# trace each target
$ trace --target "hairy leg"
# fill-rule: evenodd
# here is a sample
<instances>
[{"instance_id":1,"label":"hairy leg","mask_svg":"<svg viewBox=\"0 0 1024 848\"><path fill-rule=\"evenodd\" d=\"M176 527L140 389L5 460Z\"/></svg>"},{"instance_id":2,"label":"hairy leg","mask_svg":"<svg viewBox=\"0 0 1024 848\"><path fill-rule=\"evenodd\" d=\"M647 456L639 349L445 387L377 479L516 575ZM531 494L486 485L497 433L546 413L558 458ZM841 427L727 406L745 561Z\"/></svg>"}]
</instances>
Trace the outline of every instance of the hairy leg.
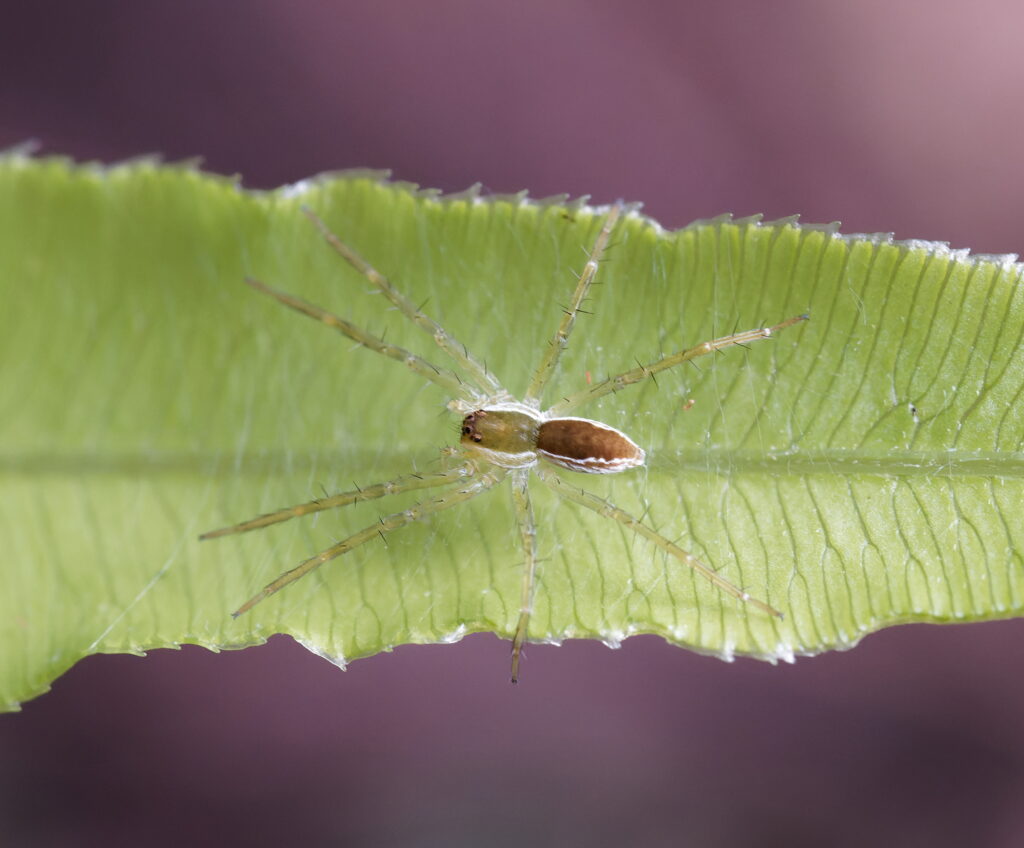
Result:
<instances>
[{"instance_id":1,"label":"hairy leg","mask_svg":"<svg viewBox=\"0 0 1024 848\"><path fill-rule=\"evenodd\" d=\"M626 387L643 381L663 371L694 359L728 347L770 338L776 333L799 322L809 320L809 316L805 314L790 318L770 327L751 330L718 338L664 357L651 364L638 367L609 378L560 400L545 411L551 417L564 415L593 400Z\"/></svg>"},{"instance_id":2,"label":"hairy leg","mask_svg":"<svg viewBox=\"0 0 1024 848\"><path fill-rule=\"evenodd\" d=\"M565 310L557 331L550 341L532 378L523 401L527 404L538 407L547 384L555 370L562 352L566 347L578 314L592 284L602 257L614 228L623 210L623 204L619 202L612 206L589 254L588 260L581 274L569 308Z\"/></svg>"},{"instance_id":3,"label":"hairy leg","mask_svg":"<svg viewBox=\"0 0 1024 848\"><path fill-rule=\"evenodd\" d=\"M508 394L495 377L456 339L439 324L421 311L398 290L388 279L330 230L323 220L305 205L302 210L333 250L381 291L394 306L415 325L429 334L440 348L461 368L480 391L491 396Z\"/></svg>"},{"instance_id":4,"label":"hairy leg","mask_svg":"<svg viewBox=\"0 0 1024 848\"><path fill-rule=\"evenodd\" d=\"M507 475L504 469L494 467L486 472L479 472L471 477L464 486L446 493L434 501L418 503L405 510L383 517L373 524L335 544L281 575L270 583L233 613L234 618L246 612L265 598L304 576L323 564L352 550L368 541L391 532L401 527L466 502L489 490Z\"/></svg>"},{"instance_id":5,"label":"hairy leg","mask_svg":"<svg viewBox=\"0 0 1024 848\"><path fill-rule=\"evenodd\" d=\"M540 477L558 496L591 510L600 515L613 519L637 534L647 539L728 594L773 616L783 618L782 613L766 603L755 598L718 574L691 554L677 546L673 542L606 500L565 483L555 472L538 465L535 469Z\"/></svg>"},{"instance_id":6,"label":"hairy leg","mask_svg":"<svg viewBox=\"0 0 1024 848\"><path fill-rule=\"evenodd\" d=\"M412 490L436 487L452 484L473 474L474 466L468 462L455 468L441 472L404 475L392 480L291 506L269 513L264 514L238 524L204 533L198 539L205 540L251 531L310 514L363 501L375 499Z\"/></svg>"},{"instance_id":7,"label":"hairy leg","mask_svg":"<svg viewBox=\"0 0 1024 848\"><path fill-rule=\"evenodd\" d=\"M522 648L527 636L530 616L532 612L535 583L536 560L536 527L528 489L529 469L518 469L512 472L512 487L517 523L521 538L524 556L524 561L520 600L520 612L512 647L511 680L514 684L518 681L519 669Z\"/></svg>"},{"instance_id":8,"label":"hairy leg","mask_svg":"<svg viewBox=\"0 0 1024 848\"><path fill-rule=\"evenodd\" d=\"M246 278L245 282L251 287L272 297L284 305L331 327L362 346L402 363L415 373L445 389L450 394L465 396L469 388L459 376L453 372L439 367L403 348L393 345L340 317L302 299L273 287L253 278Z\"/></svg>"}]
</instances>

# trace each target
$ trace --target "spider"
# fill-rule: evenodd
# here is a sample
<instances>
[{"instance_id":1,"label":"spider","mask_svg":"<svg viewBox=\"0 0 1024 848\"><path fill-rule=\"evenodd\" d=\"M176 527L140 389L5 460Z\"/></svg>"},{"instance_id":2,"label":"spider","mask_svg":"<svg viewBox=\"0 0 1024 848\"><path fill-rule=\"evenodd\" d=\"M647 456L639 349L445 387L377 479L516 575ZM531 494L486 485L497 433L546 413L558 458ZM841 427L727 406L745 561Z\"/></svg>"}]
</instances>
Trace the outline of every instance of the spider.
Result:
<instances>
[{"instance_id":1,"label":"spider","mask_svg":"<svg viewBox=\"0 0 1024 848\"><path fill-rule=\"evenodd\" d=\"M621 201L609 208L577 283L572 299L537 367L521 401L514 398L485 366L444 328L420 310L384 276L341 239L308 207L301 208L329 246L383 293L409 322L429 334L458 370L444 369L315 305L249 277L244 282L290 308L323 323L366 348L397 361L454 396L446 408L462 416L460 448L444 450L461 458L457 465L432 474L410 473L382 483L292 506L199 536L203 540L259 529L297 517L363 501L416 490L449 488L438 496L387 516L307 559L272 581L232 614L240 616L262 600L328 562L377 537L468 502L509 478L524 561L521 581L519 615L511 646L511 682L518 682L520 660L532 613L537 563L536 528L528 484L531 471L560 498L620 523L690 568L729 595L779 619L782 613L733 584L669 539L609 501L568 484L554 469L593 474L621 473L645 465L645 451L623 433L608 424L569 415L590 402L696 358L724 348L771 337L775 333L809 318L800 314L772 326L727 335L672 354L597 382L542 409L541 400L565 349L613 233L626 207Z\"/></svg>"}]
</instances>

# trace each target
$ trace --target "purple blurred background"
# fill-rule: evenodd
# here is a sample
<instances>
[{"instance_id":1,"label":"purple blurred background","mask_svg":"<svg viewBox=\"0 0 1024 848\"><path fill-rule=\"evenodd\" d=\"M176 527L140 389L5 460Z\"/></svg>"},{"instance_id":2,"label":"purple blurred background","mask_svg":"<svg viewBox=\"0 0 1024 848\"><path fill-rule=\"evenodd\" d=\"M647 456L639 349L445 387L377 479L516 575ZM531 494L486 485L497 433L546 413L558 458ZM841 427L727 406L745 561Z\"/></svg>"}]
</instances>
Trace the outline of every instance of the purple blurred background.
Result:
<instances>
[{"instance_id":1,"label":"purple blurred background","mask_svg":"<svg viewBox=\"0 0 1024 848\"><path fill-rule=\"evenodd\" d=\"M723 664L641 636L614 653L596 642L531 648L518 689L507 684L507 644L485 634L452 646L408 647L338 670L284 638L259 649L215 655L200 649L85 660L19 714L0 716L0 845L328 844L389 846L638 845L1018 846L1024 842L1024 621L982 625L898 628L870 637L859 648L776 668L751 661ZM452 191L481 180L489 190L637 199L667 227L726 211L842 221L847 232L888 230L987 252L1024 252L1021 140L1024 136L1024 7L1014 1L833 3L552 2L145 2L23 3L5 10L0 37L0 148L36 137L46 152L110 161L154 151L173 159L202 155L209 170L242 174L249 187L271 187L331 168L388 166L400 178Z\"/></svg>"}]
</instances>

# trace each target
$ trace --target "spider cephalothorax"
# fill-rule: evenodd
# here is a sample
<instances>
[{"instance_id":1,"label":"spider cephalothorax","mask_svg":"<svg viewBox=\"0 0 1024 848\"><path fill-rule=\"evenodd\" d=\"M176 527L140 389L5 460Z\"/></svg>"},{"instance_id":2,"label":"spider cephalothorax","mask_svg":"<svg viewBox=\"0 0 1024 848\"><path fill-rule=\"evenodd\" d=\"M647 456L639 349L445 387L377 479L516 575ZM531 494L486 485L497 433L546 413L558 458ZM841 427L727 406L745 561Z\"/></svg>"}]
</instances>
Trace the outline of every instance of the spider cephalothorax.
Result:
<instances>
[{"instance_id":1,"label":"spider cephalothorax","mask_svg":"<svg viewBox=\"0 0 1024 848\"><path fill-rule=\"evenodd\" d=\"M519 612L512 643L512 681L517 681L521 649L528 633L537 565L536 530L528 484L532 472L561 498L613 520L652 543L730 595L772 616L782 613L731 583L657 531L600 497L567 484L547 464L577 472L609 474L644 466L646 453L625 434L602 422L566 415L578 407L685 362L723 348L770 337L775 332L808 318L802 314L774 325L708 341L616 375L563 398L542 411L540 403L595 276L601 258L624 207L619 203L610 208L580 276L573 297L538 365L522 401L517 401L468 349L413 304L380 273L330 231L311 211L303 209L334 250L369 280L413 324L429 333L458 370L454 372L437 366L314 305L251 278L245 282L287 306L325 324L367 348L399 362L452 395L447 408L462 414L460 446L465 462L434 474L410 473L397 479L297 505L202 535L206 539L260 528L296 517L352 503L420 489L450 488L408 509L381 517L378 521L299 564L270 583L233 613L240 615L271 594L327 562L372 539L468 501L510 477L516 519L523 548L524 563Z\"/></svg>"}]
</instances>

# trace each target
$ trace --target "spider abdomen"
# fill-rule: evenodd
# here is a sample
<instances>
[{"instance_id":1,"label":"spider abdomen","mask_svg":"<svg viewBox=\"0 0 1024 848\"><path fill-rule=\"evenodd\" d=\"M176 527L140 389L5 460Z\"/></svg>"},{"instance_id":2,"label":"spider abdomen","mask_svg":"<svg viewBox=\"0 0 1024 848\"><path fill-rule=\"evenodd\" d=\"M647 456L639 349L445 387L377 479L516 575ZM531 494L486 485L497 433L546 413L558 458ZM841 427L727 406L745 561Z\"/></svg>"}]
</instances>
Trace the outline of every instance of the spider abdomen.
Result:
<instances>
[{"instance_id":1,"label":"spider abdomen","mask_svg":"<svg viewBox=\"0 0 1024 848\"><path fill-rule=\"evenodd\" d=\"M615 473L643 465L645 461L645 452L623 433L606 424L588 419L568 417L551 419L539 424L536 451L548 461L570 470L588 473Z\"/></svg>"}]
</instances>

